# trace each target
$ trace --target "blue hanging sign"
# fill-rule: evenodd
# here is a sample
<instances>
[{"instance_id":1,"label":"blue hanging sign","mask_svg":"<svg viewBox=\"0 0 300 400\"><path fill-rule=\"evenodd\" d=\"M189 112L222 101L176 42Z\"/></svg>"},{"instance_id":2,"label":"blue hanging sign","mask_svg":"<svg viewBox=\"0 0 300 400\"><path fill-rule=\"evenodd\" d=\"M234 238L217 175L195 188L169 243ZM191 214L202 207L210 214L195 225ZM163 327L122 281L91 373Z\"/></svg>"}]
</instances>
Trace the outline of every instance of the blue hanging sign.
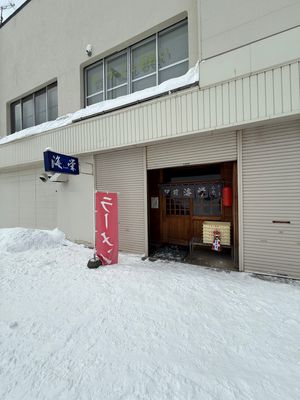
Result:
<instances>
[{"instance_id":1,"label":"blue hanging sign","mask_svg":"<svg viewBox=\"0 0 300 400\"><path fill-rule=\"evenodd\" d=\"M49 171L61 173L65 174L69 174L78 175L79 173L79 163L78 158L67 155L56 153L48 150L44 152L44 163L45 171Z\"/></svg>"}]
</instances>

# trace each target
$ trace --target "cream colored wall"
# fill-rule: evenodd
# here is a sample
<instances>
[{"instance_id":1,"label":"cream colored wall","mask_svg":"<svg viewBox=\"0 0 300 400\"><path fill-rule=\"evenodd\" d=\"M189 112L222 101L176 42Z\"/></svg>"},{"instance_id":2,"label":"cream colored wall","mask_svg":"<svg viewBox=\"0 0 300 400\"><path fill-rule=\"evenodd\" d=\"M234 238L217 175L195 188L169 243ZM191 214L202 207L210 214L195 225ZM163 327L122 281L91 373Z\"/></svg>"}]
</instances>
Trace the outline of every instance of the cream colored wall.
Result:
<instances>
[{"instance_id":1,"label":"cream colored wall","mask_svg":"<svg viewBox=\"0 0 300 400\"><path fill-rule=\"evenodd\" d=\"M300 58L300 26L267 38L225 53L207 60L203 60L200 64L200 87L208 86L220 82L231 80L237 77L244 76L279 66L283 66Z\"/></svg>"},{"instance_id":2,"label":"cream colored wall","mask_svg":"<svg viewBox=\"0 0 300 400\"><path fill-rule=\"evenodd\" d=\"M83 102L82 83L82 67L104 56L121 49L181 19L187 14L189 19L189 42L190 64L194 65L198 57L197 0L130 0L114 2L107 0L90 0L86 2L79 0L31 0L26 6L0 29L0 47L1 51L0 72L0 136L4 136L8 131L7 121L8 103L15 99L43 86L48 82L54 79L58 79L58 93L59 115L74 111L80 108ZM90 58L86 55L85 50L87 44L92 44L94 57Z\"/></svg>"},{"instance_id":3,"label":"cream colored wall","mask_svg":"<svg viewBox=\"0 0 300 400\"><path fill-rule=\"evenodd\" d=\"M79 157L80 169L80 174L77 176L69 176L68 182L58 185L57 227L64 232L69 240L90 245L94 245L94 165L93 156L85 156L83 157Z\"/></svg>"},{"instance_id":4,"label":"cream colored wall","mask_svg":"<svg viewBox=\"0 0 300 400\"><path fill-rule=\"evenodd\" d=\"M0 173L0 228L19 227L46 229L54 229L57 225L57 206L58 190L59 184L49 183L43 183L39 178L40 173L43 172L43 167L41 162L40 165L35 167L19 169Z\"/></svg>"},{"instance_id":5,"label":"cream colored wall","mask_svg":"<svg viewBox=\"0 0 300 400\"><path fill-rule=\"evenodd\" d=\"M201 44L202 60L244 45L296 26L300 24L300 0L202 0L198 0L202 37Z\"/></svg>"}]
</instances>

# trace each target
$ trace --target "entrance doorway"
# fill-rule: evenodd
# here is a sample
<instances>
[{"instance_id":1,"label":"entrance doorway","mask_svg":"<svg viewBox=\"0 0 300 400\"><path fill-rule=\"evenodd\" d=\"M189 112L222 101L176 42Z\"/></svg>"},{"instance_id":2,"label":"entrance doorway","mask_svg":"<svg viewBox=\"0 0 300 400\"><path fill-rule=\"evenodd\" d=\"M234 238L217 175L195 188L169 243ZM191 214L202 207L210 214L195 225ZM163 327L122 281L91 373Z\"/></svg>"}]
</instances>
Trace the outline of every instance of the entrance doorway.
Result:
<instances>
[{"instance_id":1,"label":"entrance doorway","mask_svg":"<svg viewBox=\"0 0 300 400\"><path fill-rule=\"evenodd\" d=\"M186 256L182 260L201 265L234 269L238 264L238 220L237 197L237 174L236 161L197 166L159 169L148 171L149 231L149 242L150 254L162 254L165 246L170 254L170 249L185 249ZM220 248L216 247L212 251L212 243L219 239Z\"/></svg>"}]
</instances>

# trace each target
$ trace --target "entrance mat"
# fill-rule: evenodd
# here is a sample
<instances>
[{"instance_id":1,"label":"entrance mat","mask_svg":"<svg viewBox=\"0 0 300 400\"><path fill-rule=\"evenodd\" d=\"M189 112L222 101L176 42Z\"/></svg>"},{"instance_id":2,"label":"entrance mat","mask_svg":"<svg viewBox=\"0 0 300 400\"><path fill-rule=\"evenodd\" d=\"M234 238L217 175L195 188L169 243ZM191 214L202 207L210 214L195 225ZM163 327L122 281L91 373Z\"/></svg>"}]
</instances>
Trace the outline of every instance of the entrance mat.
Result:
<instances>
[{"instance_id":1,"label":"entrance mat","mask_svg":"<svg viewBox=\"0 0 300 400\"><path fill-rule=\"evenodd\" d=\"M158 249L153 249L150 252L149 260L154 261L158 259L170 261L184 262L186 258L188 255L188 247L175 245L167 245L163 246Z\"/></svg>"}]
</instances>

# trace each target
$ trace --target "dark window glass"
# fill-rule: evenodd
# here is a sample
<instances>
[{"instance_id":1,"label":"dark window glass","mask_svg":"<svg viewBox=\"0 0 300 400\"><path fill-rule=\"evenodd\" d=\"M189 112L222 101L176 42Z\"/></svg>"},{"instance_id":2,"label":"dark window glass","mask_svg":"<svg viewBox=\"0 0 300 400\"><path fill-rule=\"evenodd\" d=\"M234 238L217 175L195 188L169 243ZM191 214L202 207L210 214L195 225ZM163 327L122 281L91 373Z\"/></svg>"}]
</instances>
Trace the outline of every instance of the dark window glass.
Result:
<instances>
[{"instance_id":1,"label":"dark window glass","mask_svg":"<svg viewBox=\"0 0 300 400\"><path fill-rule=\"evenodd\" d=\"M34 125L35 124L34 111L34 106L33 95L26 97L22 102L22 128L25 129Z\"/></svg>"},{"instance_id":2,"label":"dark window glass","mask_svg":"<svg viewBox=\"0 0 300 400\"><path fill-rule=\"evenodd\" d=\"M185 23L180 25L164 31L159 34L158 45L158 50L159 58L158 60L160 69L171 65L180 62L184 61L188 59L188 30L187 23Z\"/></svg>"},{"instance_id":3,"label":"dark window glass","mask_svg":"<svg viewBox=\"0 0 300 400\"><path fill-rule=\"evenodd\" d=\"M121 85L127 85L127 79L128 81L127 72L127 53L124 53L120 55L111 59L107 60L106 74L107 80L107 90L112 89L117 87Z\"/></svg>"},{"instance_id":4,"label":"dark window glass","mask_svg":"<svg viewBox=\"0 0 300 400\"><path fill-rule=\"evenodd\" d=\"M41 91L40 91L35 94L35 124L37 125L47 121L47 106L46 93L46 89L45 89Z\"/></svg>"},{"instance_id":5,"label":"dark window glass","mask_svg":"<svg viewBox=\"0 0 300 400\"><path fill-rule=\"evenodd\" d=\"M87 95L89 98L89 96L97 94L103 92L103 63L99 64L94 67L87 70Z\"/></svg>"},{"instance_id":6,"label":"dark window glass","mask_svg":"<svg viewBox=\"0 0 300 400\"><path fill-rule=\"evenodd\" d=\"M132 80L151 74L156 72L156 42L155 38L152 40L133 48L131 54L132 61L131 70Z\"/></svg>"},{"instance_id":7,"label":"dark window glass","mask_svg":"<svg viewBox=\"0 0 300 400\"><path fill-rule=\"evenodd\" d=\"M57 84L53 84L47 88L48 104L48 119L49 121L54 120L57 118L58 114L58 101L57 88Z\"/></svg>"},{"instance_id":8,"label":"dark window glass","mask_svg":"<svg viewBox=\"0 0 300 400\"><path fill-rule=\"evenodd\" d=\"M22 128L21 106L21 101L14 103L11 106L11 129L13 133L21 130Z\"/></svg>"}]
</instances>

